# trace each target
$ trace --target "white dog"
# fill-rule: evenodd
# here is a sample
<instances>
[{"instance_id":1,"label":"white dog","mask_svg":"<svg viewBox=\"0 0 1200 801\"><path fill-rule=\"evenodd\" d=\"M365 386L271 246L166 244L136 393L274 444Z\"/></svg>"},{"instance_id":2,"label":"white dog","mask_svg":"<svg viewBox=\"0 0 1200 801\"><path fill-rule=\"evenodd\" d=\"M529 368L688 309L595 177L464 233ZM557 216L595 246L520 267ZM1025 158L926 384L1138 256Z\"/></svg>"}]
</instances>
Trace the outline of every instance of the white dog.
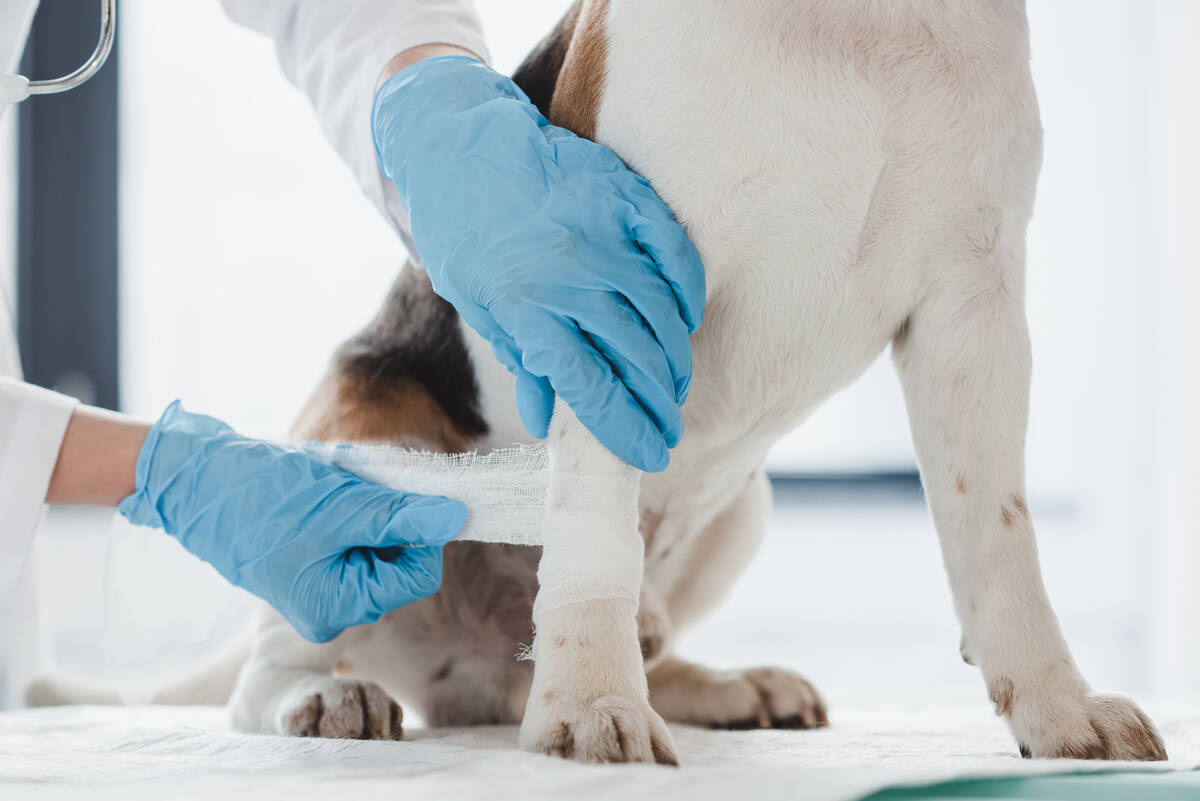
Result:
<instances>
[{"instance_id":1,"label":"white dog","mask_svg":"<svg viewBox=\"0 0 1200 801\"><path fill-rule=\"evenodd\" d=\"M1093 694L1071 657L1043 587L1024 487L1024 448L1031 353L1024 314L1024 242L1042 153L1023 0L580 0L515 77L555 121L611 147L652 184L686 227L706 264L708 293L704 325L692 339L695 377L684 413L687 431L666 472L642 477L602 447L560 403L550 430L551 459L559 477L610 482L606 508L588 513L589 536L567 549L548 534L543 559L586 583L591 557L618 552L633 571L645 552L641 601L613 594L564 605L535 604L537 550L462 542L448 546L443 591L323 646L307 643L269 613L232 699L234 722L247 730L338 737L400 737L399 697L437 725L519 721L523 747L589 761L676 761L667 720L714 726L812 727L826 723L823 701L803 678L780 668L718 673L671 656L671 631L692 623L721 600L760 542L771 496L761 463L770 445L859 375L889 343L904 387L919 461L963 631L963 657L981 668L988 692L1027 757L1165 759L1154 724L1127 698ZM300 438L396 442L448 451L489 448L521 438L510 377L415 268L408 268L372 326L342 349L296 429ZM535 625L534 664L514 657L534 636Z\"/></svg>"}]
</instances>

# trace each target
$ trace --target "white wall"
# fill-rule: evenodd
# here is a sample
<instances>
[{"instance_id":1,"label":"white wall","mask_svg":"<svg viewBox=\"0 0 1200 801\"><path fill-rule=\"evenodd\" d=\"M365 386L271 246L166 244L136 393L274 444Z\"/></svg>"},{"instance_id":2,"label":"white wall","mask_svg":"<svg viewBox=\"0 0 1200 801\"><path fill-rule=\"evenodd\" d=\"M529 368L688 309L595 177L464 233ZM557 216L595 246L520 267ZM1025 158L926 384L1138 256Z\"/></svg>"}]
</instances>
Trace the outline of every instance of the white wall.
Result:
<instances>
[{"instance_id":1,"label":"white wall","mask_svg":"<svg viewBox=\"0 0 1200 801\"><path fill-rule=\"evenodd\" d=\"M1165 201L1161 224L1166 236L1164 266L1158 285L1158 304L1166 316L1164 344L1157 352L1160 371L1159 471L1165 476L1155 501L1164 534L1156 549L1155 571L1159 578L1149 599L1154 608L1155 684L1173 693L1200 693L1200 587L1195 577L1200 574L1200 386L1200 359L1197 355L1200 325L1196 310L1200 305L1200 52L1200 4L1190 0L1164 1L1160 24L1164 44L1159 59L1166 77L1160 84L1157 117L1163 126L1160 193Z\"/></svg>"}]
</instances>

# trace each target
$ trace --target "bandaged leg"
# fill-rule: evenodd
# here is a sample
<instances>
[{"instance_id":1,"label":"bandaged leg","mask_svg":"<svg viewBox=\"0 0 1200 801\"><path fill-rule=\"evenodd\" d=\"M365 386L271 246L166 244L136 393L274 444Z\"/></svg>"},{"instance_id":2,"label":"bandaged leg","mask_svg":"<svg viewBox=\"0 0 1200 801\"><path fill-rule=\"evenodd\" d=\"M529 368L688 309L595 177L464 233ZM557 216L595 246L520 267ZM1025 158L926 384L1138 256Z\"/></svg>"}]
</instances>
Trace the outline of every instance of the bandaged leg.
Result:
<instances>
[{"instance_id":1,"label":"bandaged leg","mask_svg":"<svg viewBox=\"0 0 1200 801\"><path fill-rule=\"evenodd\" d=\"M562 402L556 406L547 445L475 454L448 455L407 451L388 446L305 446L311 451L366 479L407 492L445 495L465 502L468 519L459 539L543 546L538 576L540 587L532 614L536 633L531 655L537 663L520 736L523 748L596 762L635 761L669 763L676 762L669 730L649 705L637 620L645 548L638 529L639 472L601 445Z\"/></svg>"},{"instance_id":2,"label":"bandaged leg","mask_svg":"<svg viewBox=\"0 0 1200 801\"><path fill-rule=\"evenodd\" d=\"M637 616L643 557L643 543L637 527L639 472L612 454L588 433L566 406L559 402L549 431L549 482L539 578L540 588L534 607L535 642L532 650L536 665L521 732L522 748L593 762L634 761L676 763L670 734L661 718L650 708L638 637Z\"/></svg>"}]
</instances>

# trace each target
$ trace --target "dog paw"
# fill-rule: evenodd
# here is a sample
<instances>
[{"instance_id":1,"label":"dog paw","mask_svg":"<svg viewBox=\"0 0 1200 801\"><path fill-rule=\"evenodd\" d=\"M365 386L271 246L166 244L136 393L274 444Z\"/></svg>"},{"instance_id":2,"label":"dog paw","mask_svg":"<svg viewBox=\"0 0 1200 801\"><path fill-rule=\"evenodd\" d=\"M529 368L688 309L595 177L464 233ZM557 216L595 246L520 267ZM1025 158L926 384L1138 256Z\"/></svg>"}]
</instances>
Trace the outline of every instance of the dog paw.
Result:
<instances>
[{"instance_id":1,"label":"dog paw","mask_svg":"<svg viewBox=\"0 0 1200 801\"><path fill-rule=\"evenodd\" d=\"M277 729L279 733L291 736L345 739L402 740L402 709L384 690L374 683L330 678L304 688L282 704L278 718Z\"/></svg>"},{"instance_id":2,"label":"dog paw","mask_svg":"<svg viewBox=\"0 0 1200 801\"><path fill-rule=\"evenodd\" d=\"M1017 737L1021 756L1028 758L1052 758L1155 761L1168 759L1162 740L1153 723L1132 700L1118 695L1089 694L1079 701L1033 722L1022 721L1019 717L1029 717L1029 709L1025 715L1015 706L1011 724Z\"/></svg>"},{"instance_id":3,"label":"dog paw","mask_svg":"<svg viewBox=\"0 0 1200 801\"><path fill-rule=\"evenodd\" d=\"M550 703L544 713L532 720L528 715L521 729L521 744L524 749L588 763L614 763L637 762L678 766L678 760L671 735L662 718L645 703L615 696L595 698L574 708Z\"/></svg>"},{"instance_id":4,"label":"dog paw","mask_svg":"<svg viewBox=\"0 0 1200 801\"><path fill-rule=\"evenodd\" d=\"M733 729L771 728L802 729L816 728L829 725L824 703L816 689L800 675L786 669L769 667L732 671L717 671L678 661L666 663L649 677L652 704L669 720L714 728Z\"/></svg>"}]
</instances>

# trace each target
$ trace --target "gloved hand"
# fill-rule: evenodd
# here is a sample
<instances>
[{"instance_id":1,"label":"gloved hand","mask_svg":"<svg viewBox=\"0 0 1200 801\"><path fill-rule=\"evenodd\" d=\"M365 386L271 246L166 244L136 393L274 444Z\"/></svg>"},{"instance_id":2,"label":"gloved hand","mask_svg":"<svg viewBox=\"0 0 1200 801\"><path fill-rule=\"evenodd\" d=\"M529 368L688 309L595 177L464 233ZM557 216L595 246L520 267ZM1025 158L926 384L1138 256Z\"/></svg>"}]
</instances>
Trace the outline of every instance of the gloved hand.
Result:
<instances>
[{"instance_id":1,"label":"gloved hand","mask_svg":"<svg viewBox=\"0 0 1200 801\"><path fill-rule=\"evenodd\" d=\"M442 579L442 546L457 534L465 522L465 506L447 498L410 495L379 487L298 451L241 436L219 420L186 412L177 401L168 407L144 440L136 465L136 491L121 502L118 510L133 523L162 528L193 554L211 563L225 579L267 600L306 638L320 643L336 637L344 628L374 621L395 608L435 593Z\"/></svg>"},{"instance_id":2,"label":"gloved hand","mask_svg":"<svg viewBox=\"0 0 1200 801\"><path fill-rule=\"evenodd\" d=\"M371 124L381 171L394 182L410 218L415 245L435 288L492 347L496 355L516 376L518 406L525 427L536 437L546 436L556 391L597 438L624 460L650 472L664 469L684 430L680 409L693 374L689 336L700 324L705 298L704 266L685 232L646 181L629 170L611 150L550 124L512 81L470 57L444 56L419 61L387 80L377 92Z\"/></svg>"}]
</instances>

